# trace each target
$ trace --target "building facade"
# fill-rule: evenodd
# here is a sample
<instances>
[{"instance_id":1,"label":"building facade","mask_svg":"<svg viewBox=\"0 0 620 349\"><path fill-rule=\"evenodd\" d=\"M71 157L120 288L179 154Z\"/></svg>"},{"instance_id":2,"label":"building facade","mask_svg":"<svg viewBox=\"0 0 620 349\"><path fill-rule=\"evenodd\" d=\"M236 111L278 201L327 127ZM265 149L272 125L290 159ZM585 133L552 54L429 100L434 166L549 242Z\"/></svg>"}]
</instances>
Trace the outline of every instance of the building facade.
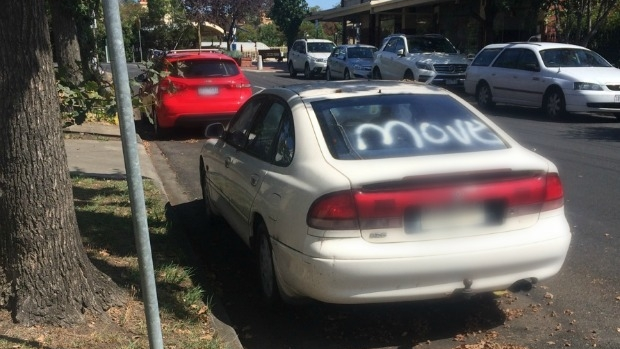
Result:
<instances>
[{"instance_id":1,"label":"building facade","mask_svg":"<svg viewBox=\"0 0 620 349\"><path fill-rule=\"evenodd\" d=\"M391 33L416 34L443 34L458 48L464 53L475 53L486 44L494 42L526 41L531 37L545 32L542 18L536 9L532 9L524 1L507 11L498 11L491 0L341 0L341 6L312 14L307 19L313 21L329 21L342 23L343 33L339 36L344 43L354 43L358 37L360 43L379 46L383 38Z\"/></svg>"}]
</instances>

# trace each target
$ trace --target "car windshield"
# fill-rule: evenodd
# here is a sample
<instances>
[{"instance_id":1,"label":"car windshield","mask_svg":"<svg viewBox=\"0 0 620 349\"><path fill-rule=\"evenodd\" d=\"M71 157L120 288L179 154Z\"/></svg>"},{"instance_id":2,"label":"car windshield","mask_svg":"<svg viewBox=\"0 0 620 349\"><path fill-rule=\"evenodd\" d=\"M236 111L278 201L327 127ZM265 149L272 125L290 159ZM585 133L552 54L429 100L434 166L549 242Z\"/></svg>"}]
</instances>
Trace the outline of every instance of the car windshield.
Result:
<instances>
[{"instance_id":1,"label":"car windshield","mask_svg":"<svg viewBox=\"0 0 620 349\"><path fill-rule=\"evenodd\" d=\"M367 47L352 47L348 49L348 57L351 58L364 58L371 59L373 58L373 54L376 50L375 48Z\"/></svg>"},{"instance_id":2,"label":"car windshield","mask_svg":"<svg viewBox=\"0 0 620 349\"><path fill-rule=\"evenodd\" d=\"M592 51L578 48L559 48L555 49L540 50L540 52L543 62L546 67L611 67L613 66L598 54Z\"/></svg>"},{"instance_id":3,"label":"car windshield","mask_svg":"<svg viewBox=\"0 0 620 349\"><path fill-rule=\"evenodd\" d=\"M457 49L444 37L421 37L416 36L408 38L409 51L413 53L423 53L435 52L446 53L458 53Z\"/></svg>"},{"instance_id":4,"label":"car windshield","mask_svg":"<svg viewBox=\"0 0 620 349\"><path fill-rule=\"evenodd\" d=\"M220 77L234 76L239 74L238 66L233 61L223 60L190 59L188 60L181 60L173 61L170 65L170 76L174 77L189 78Z\"/></svg>"},{"instance_id":5,"label":"car windshield","mask_svg":"<svg viewBox=\"0 0 620 349\"><path fill-rule=\"evenodd\" d=\"M319 42L317 43L307 42L308 52L316 52L331 53L335 47L336 46L332 43L326 42Z\"/></svg>"},{"instance_id":6,"label":"car windshield","mask_svg":"<svg viewBox=\"0 0 620 349\"><path fill-rule=\"evenodd\" d=\"M333 158L346 160L392 158L399 157L471 152L503 149L507 147L500 137L473 113L453 98L446 95L390 95L357 97L324 100L311 103L320 124L322 132Z\"/></svg>"}]
</instances>

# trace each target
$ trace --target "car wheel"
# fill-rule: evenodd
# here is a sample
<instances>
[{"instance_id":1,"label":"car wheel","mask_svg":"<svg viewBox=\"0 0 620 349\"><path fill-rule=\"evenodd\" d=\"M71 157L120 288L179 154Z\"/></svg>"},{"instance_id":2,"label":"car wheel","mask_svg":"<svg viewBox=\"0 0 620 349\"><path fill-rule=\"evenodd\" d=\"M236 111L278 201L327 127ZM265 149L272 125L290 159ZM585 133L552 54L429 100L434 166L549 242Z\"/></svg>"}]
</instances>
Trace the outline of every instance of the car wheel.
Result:
<instances>
[{"instance_id":1,"label":"car wheel","mask_svg":"<svg viewBox=\"0 0 620 349\"><path fill-rule=\"evenodd\" d=\"M492 108L495 104L492 100L492 94L489 85L485 82L481 82L477 88L476 93L476 99L478 106L482 109L488 109Z\"/></svg>"},{"instance_id":2,"label":"car wheel","mask_svg":"<svg viewBox=\"0 0 620 349\"><path fill-rule=\"evenodd\" d=\"M562 92L559 88L551 88L545 95L543 101L543 109L546 115L551 119L558 119L562 117L566 114L566 108L564 96Z\"/></svg>"},{"instance_id":3,"label":"car wheel","mask_svg":"<svg viewBox=\"0 0 620 349\"><path fill-rule=\"evenodd\" d=\"M264 223L260 222L256 231L258 242L258 264L262 295L267 304L272 305L276 305L281 300L278 288L273 261L273 253L269 233Z\"/></svg>"},{"instance_id":4,"label":"car wheel","mask_svg":"<svg viewBox=\"0 0 620 349\"><path fill-rule=\"evenodd\" d=\"M381 80L382 78L380 70L378 67L375 67L372 72L372 78L376 80Z\"/></svg>"},{"instance_id":5,"label":"car wheel","mask_svg":"<svg viewBox=\"0 0 620 349\"><path fill-rule=\"evenodd\" d=\"M346 69L344 73L344 80L350 80L351 78L350 73L348 69Z\"/></svg>"},{"instance_id":6,"label":"car wheel","mask_svg":"<svg viewBox=\"0 0 620 349\"><path fill-rule=\"evenodd\" d=\"M200 175L200 181L202 192L204 207L205 221L208 226L212 224L215 220L217 216L213 209L211 202L207 180L206 172L204 164L202 157L201 156L200 163L200 167L199 171Z\"/></svg>"},{"instance_id":7,"label":"car wheel","mask_svg":"<svg viewBox=\"0 0 620 349\"><path fill-rule=\"evenodd\" d=\"M411 70L407 70L404 75L403 79L406 80L415 81L415 79L414 75Z\"/></svg>"},{"instance_id":8,"label":"car wheel","mask_svg":"<svg viewBox=\"0 0 620 349\"><path fill-rule=\"evenodd\" d=\"M294 68L293 62L289 62L288 66L290 78L291 77L293 78L297 76L297 73Z\"/></svg>"},{"instance_id":9,"label":"car wheel","mask_svg":"<svg viewBox=\"0 0 620 349\"><path fill-rule=\"evenodd\" d=\"M331 72L329 68L327 68L326 71L326 80L328 81L332 80Z\"/></svg>"},{"instance_id":10,"label":"car wheel","mask_svg":"<svg viewBox=\"0 0 620 349\"><path fill-rule=\"evenodd\" d=\"M158 114L154 108L153 113L153 123L155 134L155 138L158 139L163 140L168 138L170 134L169 129L167 128L162 128L159 123L159 118Z\"/></svg>"},{"instance_id":11,"label":"car wheel","mask_svg":"<svg viewBox=\"0 0 620 349\"><path fill-rule=\"evenodd\" d=\"M309 64L306 63L304 70L304 75L305 79L311 79L312 77L312 73L309 67Z\"/></svg>"}]
</instances>

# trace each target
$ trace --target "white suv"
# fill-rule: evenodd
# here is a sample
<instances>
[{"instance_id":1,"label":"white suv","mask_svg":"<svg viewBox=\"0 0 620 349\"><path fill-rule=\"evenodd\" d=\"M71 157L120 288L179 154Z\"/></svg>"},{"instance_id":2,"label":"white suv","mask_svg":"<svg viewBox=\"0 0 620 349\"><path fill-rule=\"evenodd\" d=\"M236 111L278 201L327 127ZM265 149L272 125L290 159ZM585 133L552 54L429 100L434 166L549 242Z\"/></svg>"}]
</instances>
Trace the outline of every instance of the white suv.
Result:
<instances>
[{"instance_id":1,"label":"white suv","mask_svg":"<svg viewBox=\"0 0 620 349\"><path fill-rule=\"evenodd\" d=\"M581 46L559 43L539 42L492 44L485 47L477 54L467 71L464 88L466 92L475 96L479 107L488 108L497 103L503 103L534 107L541 107L548 117L557 118L568 112L598 112L609 113L620 119L620 70L614 67L597 53Z\"/></svg>"},{"instance_id":2,"label":"white suv","mask_svg":"<svg viewBox=\"0 0 620 349\"><path fill-rule=\"evenodd\" d=\"M382 79L399 80L404 79L425 82L429 81L435 84L452 85L462 85L469 62L465 54L460 54L447 38L437 34L415 35L392 34L384 39L381 49L375 53L372 75L373 79Z\"/></svg>"},{"instance_id":3,"label":"white suv","mask_svg":"<svg viewBox=\"0 0 620 349\"><path fill-rule=\"evenodd\" d=\"M336 46L332 41L321 39L299 39L294 42L288 54L288 67L290 76L295 77L299 71L299 73L303 73L305 78L309 79L316 75L326 74L327 59L330 55Z\"/></svg>"}]
</instances>

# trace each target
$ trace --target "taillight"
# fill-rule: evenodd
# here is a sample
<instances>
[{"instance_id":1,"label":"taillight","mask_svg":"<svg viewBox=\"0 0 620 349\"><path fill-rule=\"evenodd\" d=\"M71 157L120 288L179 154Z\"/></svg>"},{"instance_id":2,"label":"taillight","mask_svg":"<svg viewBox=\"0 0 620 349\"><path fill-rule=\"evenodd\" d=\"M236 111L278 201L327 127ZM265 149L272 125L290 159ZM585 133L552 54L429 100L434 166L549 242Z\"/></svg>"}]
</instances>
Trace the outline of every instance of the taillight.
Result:
<instances>
[{"instance_id":1,"label":"taillight","mask_svg":"<svg viewBox=\"0 0 620 349\"><path fill-rule=\"evenodd\" d=\"M546 211L562 207L564 202L563 197L563 187L559 175L556 173L549 173L546 177L545 195L543 207L542 207L541 211Z\"/></svg>"},{"instance_id":2,"label":"taillight","mask_svg":"<svg viewBox=\"0 0 620 349\"><path fill-rule=\"evenodd\" d=\"M344 191L326 195L316 200L310 208L307 219L308 226L318 229L327 230L338 230L359 229L357 210L352 192L348 191Z\"/></svg>"},{"instance_id":3,"label":"taillight","mask_svg":"<svg viewBox=\"0 0 620 349\"><path fill-rule=\"evenodd\" d=\"M188 85L184 83L178 81L174 81L170 79L165 79L160 82L160 89L168 93L175 93L183 90L189 87L188 86Z\"/></svg>"},{"instance_id":4,"label":"taillight","mask_svg":"<svg viewBox=\"0 0 620 349\"><path fill-rule=\"evenodd\" d=\"M447 183L442 186L435 185L428 187L405 188L390 190L362 191L364 190L343 191L323 196L315 201L309 210L307 221L309 227L324 230L373 229L398 228L402 227L407 212L430 208L475 205L485 208L493 224L501 224L505 217L532 214L559 208L563 206L563 189L558 173L543 174L538 173L532 175L488 182L464 184Z\"/></svg>"}]
</instances>

